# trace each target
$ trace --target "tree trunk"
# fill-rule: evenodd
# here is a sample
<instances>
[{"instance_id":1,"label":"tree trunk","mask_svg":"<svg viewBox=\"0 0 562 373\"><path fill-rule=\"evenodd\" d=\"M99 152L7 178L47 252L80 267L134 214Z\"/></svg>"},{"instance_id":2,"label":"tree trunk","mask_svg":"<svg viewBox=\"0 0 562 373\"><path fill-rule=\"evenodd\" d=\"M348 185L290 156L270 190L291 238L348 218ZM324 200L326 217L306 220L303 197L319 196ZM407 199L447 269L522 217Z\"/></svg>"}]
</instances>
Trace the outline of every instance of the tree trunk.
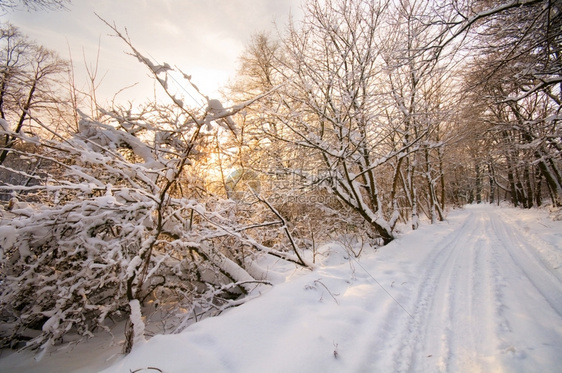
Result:
<instances>
[{"instance_id":1,"label":"tree trunk","mask_svg":"<svg viewBox=\"0 0 562 373\"><path fill-rule=\"evenodd\" d=\"M475 194L476 202L477 204L481 204L482 200L482 178L481 173L480 164L478 160L475 160Z\"/></svg>"}]
</instances>

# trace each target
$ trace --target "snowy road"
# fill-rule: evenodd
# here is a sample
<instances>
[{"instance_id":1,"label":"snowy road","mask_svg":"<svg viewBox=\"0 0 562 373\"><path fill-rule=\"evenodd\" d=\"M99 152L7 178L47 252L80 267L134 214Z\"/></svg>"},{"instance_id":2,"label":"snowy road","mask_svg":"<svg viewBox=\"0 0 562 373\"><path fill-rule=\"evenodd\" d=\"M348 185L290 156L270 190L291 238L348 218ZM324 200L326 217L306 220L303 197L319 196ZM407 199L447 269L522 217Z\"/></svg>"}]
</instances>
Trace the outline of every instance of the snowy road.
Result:
<instances>
[{"instance_id":1,"label":"snowy road","mask_svg":"<svg viewBox=\"0 0 562 373\"><path fill-rule=\"evenodd\" d=\"M414 285L407 294L408 301L403 298L413 316L405 325L399 324L391 342L401 346L393 352L392 371L492 372L497 371L555 371L562 366L562 278L560 268L551 264L548 256L561 252L532 233L530 227L520 226L501 209L471 208L464 222L447 235L430 245L431 251L424 260L412 265L408 272Z\"/></svg>"},{"instance_id":2,"label":"snowy road","mask_svg":"<svg viewBox=\"0 0 562 373\"><path fill-rule=\"evenodd\" d=\"M178 335L157 336L137 348L128 356L114 363L105 373L130 372L154 372L147 367L157 368L166 373L209 372L525 372L562 372L562 222L549 220L544 212L500 208L489 206L472 206L451 213L447 222L405 234L387 246L364 256L358 262L336 243L326 248L322 266L313 272L298 272L288 281L275 287L258 298L219 317L202 321ZM28 371L53 372L64 363L54 355ZM106 364L90 365L74 372L94 372Z\"/></svg>"}]
</instances>

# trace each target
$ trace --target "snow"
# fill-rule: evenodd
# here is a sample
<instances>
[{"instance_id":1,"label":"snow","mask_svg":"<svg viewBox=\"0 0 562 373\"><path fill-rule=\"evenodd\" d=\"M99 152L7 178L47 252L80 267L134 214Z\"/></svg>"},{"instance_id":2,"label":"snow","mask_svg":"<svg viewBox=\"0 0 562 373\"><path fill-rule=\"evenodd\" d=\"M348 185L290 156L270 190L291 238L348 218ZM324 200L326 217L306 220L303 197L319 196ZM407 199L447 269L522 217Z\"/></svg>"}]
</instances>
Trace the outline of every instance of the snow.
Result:
<instances>
[{"instance_id":1,"label":"snow","mask_svg":"<svg viewBox=\"0 0 562 373\"><path fill-rule=\"evenodd\" d=\"M11 249L16 239L16 229L11 226L0 226L0 263L3 259L4 251Z\"/></svg>"},{"instance_id":2,"label":"snow","mask_svg":"<svg viewBox=\"0 0 562 373\"><path fill-rule=\"evenodd\" d=\"M140 303L137 299L133 299L128 303L131 309L130 320L133 325L133 332L134 344L138 345L140 343L144 343L145 341L144 335L145 329L145 325L142 319L142 313Z\"/></svg>"},{"instance_id":3,"label":"snow","mask_svg":"<svg viewBox=\"0 0 562 373\"><path fill-rule=\"evenodd\" d=\"M498 371L521 372L540 371L555 372L562 366L562 222L549 219L547 212L479 205L451 212L446 222L421 226L419 230L403 234L388 245L377 250L365 249L361 258L357 259L338 243L322 247L315 271L297 270L287 280L256 298L215 318L206 319L187 328L179 334L155 336L138 346L127 356L116 356L115 346L102 348L99 337L76 348L72 351L52 353L39 362L33 360L31 352L12 353L0 358L0 371L49 373L54 372L153 372L157 368L164 373L207 372L488 372Z\"/></svg>"}]
</instances>

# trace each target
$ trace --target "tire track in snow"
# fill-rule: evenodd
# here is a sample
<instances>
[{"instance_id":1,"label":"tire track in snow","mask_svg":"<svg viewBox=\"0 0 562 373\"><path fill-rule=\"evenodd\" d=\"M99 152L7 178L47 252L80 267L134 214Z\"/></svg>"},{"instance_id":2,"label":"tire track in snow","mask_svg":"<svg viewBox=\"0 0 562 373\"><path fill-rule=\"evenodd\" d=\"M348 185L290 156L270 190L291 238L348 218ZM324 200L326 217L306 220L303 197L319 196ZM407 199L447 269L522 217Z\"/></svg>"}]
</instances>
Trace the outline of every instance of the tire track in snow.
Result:
<instances>
[{"instance_id":1,"label":"tire track in snow","mask_svg":"<svg viewBox=\"0 0 562 373\"><path fill-rule=\"evenodd\" d=\"M402 329L394 340L399 346L393 357L392 372L485 372L502 370L515 371L532 371L533 366L543 361L562 361L561 347L562 323L562 283L553 271L541 261L532 244L509 223L505 222L503 216L495 213L488 207L468 209L469 215L463 224L434 245L435 249L417 267L421 273L409 295L414 299L407 307L415 317L400 325ZM549 326L547 321L541 321L541 315L546 320L559 320L558 324Z\"/></svg>"},{"instance_id":2,"label":"tire track in snow","mask_svg":"<svg viewBox=\"0 0 562 373\"><path fill-rule=\"evenodd\" d=\"M496 312L500 321L496 330L498 341L496 354L501 365L515 372L536 371L536 367L548 362L556 362L560 367L562 363L562 282L553 270L542 261L533 243L528 240L503 213L496 211L490 212L491 229L495 241L493 247L498 275L502 280L497 288L498 300Z\"/></svg>"},{"instance_id":3,"label":"tire track in snow","mask_svg":"<svg viewBox=\"0 0 562 373\"><path fill-rule=\"evenodd\" d=\"M440 242L436 244L436 248L430 256L419 266L424 271L417 283L418 287L413 290L417 296L409 306L414 314L414 320L410 319L399 338L402 342L398 352L394 357L394 372L426 371L428 365L435 371L449 371L453 342L451 336L453 326L450 321L453 305L455 291L453 281L458 275L454 270L458 257L462 253L463 243L471 240L473 235L480 229L475 214L470 214L463 224Z\"/></svg>"},{"instance_id":4,"label":"tire track in snow","mask_svg":"<svg viewBox=\"0 0 562 373\"><path fill-rule=\"evenodd\" d=\"M471 287L465 295L470 305L468 317L465 327L471 338L471 343L463 345L464 350L460 350L457 355L460 371L467 371L482 372L497 371L501 365L498 361L498 348L499 342L498 329L509 323L498 310L503 306L502 289L506 284L501 270L502 262L495 251L495 243L496 237L491 225L490 217L485 209L474 211L478 216L480 234L474 244L470 249L474 262L468 273L471 278ZM465 320L460 316L455 322L462 325ZM456 338L460 341L463 337L463 333L457 333ZM458 309L462 312L462 308Z\"/></svg>"},{"instance_id":5,"label":"tire track in snow","mask_svg":"<svg viewBox=\"0 0 562 373\"><path fill-rule=\"evenodd\" d=\"M413 367L423 367L422 371L463 372L491 372L491 362L485 358L496 338L488 332L496 322L491 304L495 302L495 280L490 263L489 241L487 235L482 234L488 221L480 214L472 211L463 229L460 229L456 241L448 248L450 254L437 278L439 282L434 293L430 313L422 328L423 338L418 343L413 362Z\"/></svg>"},{"instance_id":6,"label":"tire track in snow","mask_svg":"<svg viewBox=\"0 0 562 373\"><path fill-rule=\"evenodd\" d=\"M416 278L395 278L399 284L403 282L406 286L396 285L384 290L379 288L378 280L368 278L373 274L380 279L388 279L401 274L405 269L401 262L376 262L371 264L369 271L361 265L356 278L372 289L371 298L365 299L363 309L370 309L369 314L362 320L361 328L354 333L352 340L346 341L347 349L357 351L356 355L361 357L355 361L349 363L349 372L393 372L408 371L417 364L413 359L416 352L410 342L413 336L418 336L417 325L422 323L426 320L420 317L431 313L432 303L431 294L440 282L438 274L442 272L447 258L453 254L448 248L462 238L462 231L470 227L470 218L436 244L438 248L429 251L430 256L421 263L415 261L411 263L416 267L411 269ZM414 320L386 293L387 289L397 296L401 296L400 302L410 311L415 310ZM420 312L414 305L421 302L425 305L426 313ZM419 281L418 272L426 271L422 278L432 277L427 281ZM418 288L410 289L411 294L406 294L401 290L409 289L409 284L416 284ZM408 305L405 300L417 298L416 302ZM419 291L418 286L427 285L424 293ZM400 355L389 353L389 345L392 351L401 351ZM377 274L379 266L387 270ZM388 250L400 250L397 246Z\"/></svg>"}]
</instances>

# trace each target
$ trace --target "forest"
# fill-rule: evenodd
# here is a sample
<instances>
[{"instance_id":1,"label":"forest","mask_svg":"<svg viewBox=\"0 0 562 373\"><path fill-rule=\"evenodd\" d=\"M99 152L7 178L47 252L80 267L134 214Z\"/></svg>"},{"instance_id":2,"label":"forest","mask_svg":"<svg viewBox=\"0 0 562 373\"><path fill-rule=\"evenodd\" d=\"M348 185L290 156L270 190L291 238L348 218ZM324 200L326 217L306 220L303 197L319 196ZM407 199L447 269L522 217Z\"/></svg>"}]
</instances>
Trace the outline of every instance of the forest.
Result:
<instances>
[{"instance_id":1,"label":"forest","mask_svg":"<svg viewBox=\"0 0 562 373\"><path fill-rule=\"evenodd\" d=\"M124 354L145 336L145 325L153 313L170 317L166 333L176 333L203 318L214 316L244 303L272 284L267 271L254 263L261 256L271 256L304 268L315 268L315 252L322 243L344 239L362 243L354 255L392 242L405 229L417 229L421 220L433 223L445 220L450 209L472 203L507 204L522 208L562 206L562 12L560 0L303 0L304 19L292 22L276 34L255 33L240 57L238 71L219 99L209 98L175 62L159 63L140 52L124 27L99 19L139 63L144 65L158 87L157 96L141 105L100 104L96 95L96 74L91 70L90 90L79 90L73 82L73 63L29 39L13 24L0 25L0 343L1 347L44 349L64 342L68 334L87 338L100 331L111 333L115 320L126 320ZM198 94L202 105L192 106L180 86Z\"/></svg>"}]
</instances>

